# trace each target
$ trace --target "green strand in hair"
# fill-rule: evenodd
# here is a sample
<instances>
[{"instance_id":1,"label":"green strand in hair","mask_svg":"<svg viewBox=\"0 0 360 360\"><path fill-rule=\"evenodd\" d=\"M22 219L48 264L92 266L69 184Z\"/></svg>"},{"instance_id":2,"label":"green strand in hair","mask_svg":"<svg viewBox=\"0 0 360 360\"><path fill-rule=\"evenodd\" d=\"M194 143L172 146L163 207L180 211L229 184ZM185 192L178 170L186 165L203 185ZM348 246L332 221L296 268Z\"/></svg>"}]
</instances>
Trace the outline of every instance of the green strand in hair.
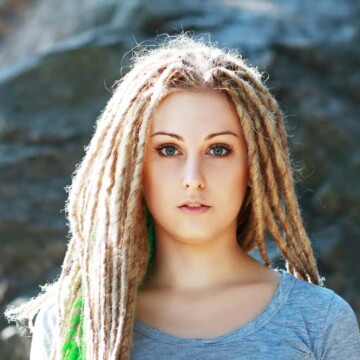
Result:
<instances>
[{"instance_id":1,"label":"green strand in hair","mask_svg":"<svg viewBox=\"0 0 360 360\"><path fill-rule=\"evenodd\" d=\"M151 214L147 206L145 204L146 222L147 234L147 238L149 246L149 250L147 258L147 268L146 272L147 272L154 259L155 254L156 250L155 243L155 237L154 222ZM137 290L138 292L142 285L142 283L138 285Z\"/></svg>"},{"instance_id":2,"label":"green strand in hair","mask_svg":"<svg viewBox=\"0 0 360 360\"><path fill-rule=\"evenodd\" d=\"M148 238L149 247L149 251L147 259L147 269L154 257L155 251L155 237L154 222L151 214L147 206L145 206L146 214L146 222Z\"/></svg>"},{"instance_id":3,"label":"green strand in hair","mask_svg":"<svg viewBox=\"0 0 360 360\"><path fill-rule=\"evenodd\" d=\"M66 339L63 345L62 350L62 360L85 360L84 354L82 350L76 340L76 334L80 331L80 336L82 339L83 323L83 301L82 296L75 301L73 308L73 315L70 321L69 328L67 332Z\"/></svg>"},{"instance_id":4,"label":"green strand in hair","mask_svg":"<svg viewBox=\"0 0 360 360\"><path fill-rule=\"evenodd\" d=\"M86 350L83 333L84 322L83 315L83 298L79 297L75 302L73 306L73 315L70 321L69 328L66 338L62 348L63 355L62 356L62 360L86 360ZM147 261L147 268L149 267L154 257L155 251L155 238L154 223L149 209L145 205L146 215L146 222L148 238L149 250ZM80 331L81 344L79 345L76 339L76 334ZM94 238L94 232L91 237Z\"/></svg>"}]
</instances>

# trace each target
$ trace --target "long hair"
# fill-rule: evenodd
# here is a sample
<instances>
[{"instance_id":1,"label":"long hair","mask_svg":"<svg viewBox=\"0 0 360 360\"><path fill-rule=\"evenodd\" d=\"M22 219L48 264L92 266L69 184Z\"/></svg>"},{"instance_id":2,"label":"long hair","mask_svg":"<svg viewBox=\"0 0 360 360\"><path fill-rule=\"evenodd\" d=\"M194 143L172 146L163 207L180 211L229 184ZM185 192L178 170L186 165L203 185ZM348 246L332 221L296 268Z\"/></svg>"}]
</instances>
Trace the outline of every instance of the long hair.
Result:
<instances>
[{"instance_id":1,"label":"long hair","mask_svg":"<svg viewBox=\"0 0 360 360\"><path fill-rule=\"evenodd\" d=\"M5 314L11 321L28 319L32 330L32 319L48 297L55 295L58 303L57 324L58 331L52 344L51 360L73 358L97 360L129 359L132 345L137 293L154 256L153 235L151 229L151 218L142 194L142 170L148 130L154 111L165 96L178 89L221 91L236 110L248 148L250 186L238 216L237 242L247 253L257 247L266 267L272 265L266 247L265 234L269 234L286 260L286 270L298 278L324 287L323 279L319 275L311 244L304 227L294 186L294 179L283 115L276 101L262 81L262 74L244 60L238 50L220 49L215 43L184 33L167 38L152 48L138 46L134 52L130 71L113 85L113 93L105 108L97 119L95 130L84 157L74 172L65 207L70 233L70 237L60 276L55 282L43 287L43 293L17 308L9 308Z\"/></svg>"}]
</instances>

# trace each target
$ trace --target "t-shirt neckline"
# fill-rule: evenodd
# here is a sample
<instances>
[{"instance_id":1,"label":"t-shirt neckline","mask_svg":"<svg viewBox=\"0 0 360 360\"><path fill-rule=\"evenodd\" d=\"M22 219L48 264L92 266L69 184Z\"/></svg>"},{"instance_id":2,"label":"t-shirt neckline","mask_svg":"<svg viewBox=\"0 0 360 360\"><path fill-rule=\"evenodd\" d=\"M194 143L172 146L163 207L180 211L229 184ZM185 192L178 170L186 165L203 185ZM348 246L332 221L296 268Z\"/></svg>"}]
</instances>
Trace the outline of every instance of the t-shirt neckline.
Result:
<instances>
[{"instance_id":1,"label":"t-shirt neckline","mask_svg":"<svg viewBox=\"0 0 360 360\"><path fill-rule=\"evenodd\" d=\"M225 343L234 341L246 336L258 330L266 325L278 313L285 303L289 295L291 289L296 279L284 269L274 269L281 273L281 279L273 297L264 309L254 319L243 325L215 338L184 338L175 336L153 327L143 322L139 319L135 317L134 324L134 331L138 333L151 338L157 341L174 344L189 346L195 346L208 345L214 343Z\"/></svg>"}]
</instances>

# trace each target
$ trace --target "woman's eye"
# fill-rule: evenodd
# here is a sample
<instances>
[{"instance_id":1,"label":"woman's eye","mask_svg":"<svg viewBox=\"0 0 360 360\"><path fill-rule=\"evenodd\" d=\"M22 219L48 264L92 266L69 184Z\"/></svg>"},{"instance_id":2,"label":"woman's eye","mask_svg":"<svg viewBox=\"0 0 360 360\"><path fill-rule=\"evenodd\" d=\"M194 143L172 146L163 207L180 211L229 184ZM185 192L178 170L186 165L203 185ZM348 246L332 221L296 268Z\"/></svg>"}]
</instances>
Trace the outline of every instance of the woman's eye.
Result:
<instances>
[{"instance_id":1,"label":"woman's eye","mask_svg":"<svg viewBox=\"0 0 360 360\"><path fill-rule=\"evenodd\" d=\"M214 150L213 151L213 153L215 157L224 157L228 155L233 151L233 147L227 145L221 144L216 144L211 147L210 151ZM165 145L161 145L155 149L160 155L166 157L170 157L174 156L177 149L174 145L170 145L166 144ZM224 152L225 149L225 154Z\"/></svg>"},{"instance_id":2,"label":"woman's eye","mask_svg":"<svg viewBox=\"0 0 360 360\"><path fill-rule=\"evenodd\" d=\"M164 156L169 157L174 156L174 151L176 150L175 146L171 145L162 145L158 147L157 146L156 151L162 156ZM170 149L172 150L170 151L166 151L164 154L163 150Z\"/></svg>"},{"instance_id":3,"label":"woman's eye","mask_svg":"<svg viewBox=\"0 0 360 360\"><path fill-rule=\"evenodd\" d=\"M233 150L233 148L229 146L225 145L215 145L210 149L215 149L214 152L215 155L218 156L223 157L229 155ZM221 151L225 150L226 151L225 154Z\"/></svg>"}]
</instances>

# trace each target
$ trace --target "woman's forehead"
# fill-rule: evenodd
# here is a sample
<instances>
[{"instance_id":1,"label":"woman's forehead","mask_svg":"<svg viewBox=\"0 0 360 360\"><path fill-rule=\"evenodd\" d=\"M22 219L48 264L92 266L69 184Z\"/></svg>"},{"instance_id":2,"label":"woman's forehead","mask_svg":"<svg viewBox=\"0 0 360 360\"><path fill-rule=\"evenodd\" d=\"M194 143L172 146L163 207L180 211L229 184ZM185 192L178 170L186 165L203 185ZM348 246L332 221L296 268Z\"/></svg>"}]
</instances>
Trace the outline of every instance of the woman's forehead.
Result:
<instances>
[{"instance_id":1,"label":"woman's forehead","mask_svg":"<svg viewBox=\"0 0 360 360\"><path fill-rule=\"evenodd\" d=\"M229 131L239 135L241 134L241 128L238 116L234 107L228 101L227 97L223 93L212 91L192 91L182 90L171 93L165 97L154 111L151 124L151 128L152 134L158 132L171 132L189 130L203 132L207 134L213 132Z\"/></svg>"}]
</instances>

